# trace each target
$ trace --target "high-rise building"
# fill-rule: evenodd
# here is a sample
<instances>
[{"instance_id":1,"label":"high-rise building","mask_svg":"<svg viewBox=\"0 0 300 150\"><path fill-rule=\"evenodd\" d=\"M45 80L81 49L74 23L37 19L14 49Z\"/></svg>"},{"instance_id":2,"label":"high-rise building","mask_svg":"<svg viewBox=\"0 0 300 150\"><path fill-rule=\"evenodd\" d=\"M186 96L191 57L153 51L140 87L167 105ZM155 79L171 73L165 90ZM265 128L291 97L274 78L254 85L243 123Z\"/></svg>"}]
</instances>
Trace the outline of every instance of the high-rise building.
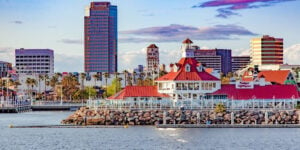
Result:
<instances>
[{"instance_id":1,"label":"high-rise building","mask_svg":"<svg viewBox=\"0 0 300 150\"><path fill-rule=\"evenodd\" d=\"M117 30L117 6L110 5L110 2L91 2L90 6L86 10L86 14L84 18L84 36L85 40L84 41L85 49L84 53L85 57L85 61L84 68L85 72L108 72L110 73L117 72L117 41L118 37Z\"/></svg>"},{"instance_id":2,"label":"high-rise building","mask_svg":"<svg viewBox=\"0 0 300 150\"><path fill-rule=\"evenodd\" d=\"M250 64L250 56L233 56L232 59L232 72L235 72L246 67Z\"/></svg>"},{"instance_id":3,"label":"high-rise building","mask_svg":"<svg viewBox=\"0 0 300 150\"><path fill-rule=\"evenodd\" d=\"M221 69L222 73L227 74L230 72L232 72L232 66L231 61L232 57L231 53L232 53L231 49L216 49L216 54L217 56L221 56L221 67L222 67Z\"/></svg>"},{"instance_id":4,"label":"high-rise building","mask_svg":"<svg viewBox=\"0 0 300 150\"><path fill-rule=\"evenodd\" d=\"M150 73L154 71L158 71L159 69L159 48L154 44L152 44L148 46L146 50L147 56L147 72L151 72Z\"/></svg>"},{"instance_id":5,"label":"high-rise building","mask_svg":"<svg viewBox=\"0 0 300 150\"><path fill-rule=\"evenodd\" d=\"M220 71L225 74L232 71L231 58L231 50L229 49L199 49L195 50L195 59L199 62L200 62L208 68L212 68L216 70Z\"/></svg>"},{"instance_id":6,"label":"high-rise building","mask_svg":"<svg viewBox=\"0 0 300 150\"><path fill-rule=\"evenodd\" d=\"M195 54L195 59L199 62L204 66L207 68L212 68L216 70L220 71L222 70L222 66L221 62L222 62L221 56L219 56L216 54L216 50L214 49L212 50L196 50L194 54Z\"/></svg>"},{"instance_id":7,"label":"high-rise building","mask_svg":"<svg viewBox=\"0 0 300 150\"><path fill-rule=\"evenodd\" d=\"M260 65L258 66L265 65L278 65L283 64L283 39L281 38L275 38L268 35L264 35L263 37L259 38L253 38L251 41L251 64L254 65Z\"/></svg>"},{"instance_id":8,"label":"high-rise building","mask_svg":"<svg viewBox=\"0 0 300 150\"><path fill-rule=\"evenodd\" d=\"M0 78L5 77L7 77L10 70L11 72L12 69L12 64L8 62L0 61Z\"/></svg>"},{"instance_id":9,"label":"high-rise building","mask_svg":"<svg viewBox=\"0 0 300 150\"><path fill-rule=\"evenodd\" d=\"M22 73L31 74L29 73L48 74L53 74L54 72L54 54L53 50L49 49L26 49L20 48L22 49L16 49L15 52L15 59L16 69L18 74Z\"/></svg>"}]
</instances>

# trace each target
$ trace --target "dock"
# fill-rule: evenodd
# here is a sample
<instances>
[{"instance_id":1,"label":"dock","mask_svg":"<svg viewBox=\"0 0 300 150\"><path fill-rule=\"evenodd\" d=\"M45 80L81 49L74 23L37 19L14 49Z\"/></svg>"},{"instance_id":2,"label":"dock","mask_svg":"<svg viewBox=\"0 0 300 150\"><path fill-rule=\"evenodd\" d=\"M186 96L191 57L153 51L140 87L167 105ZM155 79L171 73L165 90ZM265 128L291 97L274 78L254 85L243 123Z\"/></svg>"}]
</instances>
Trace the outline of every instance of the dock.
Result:
<instances>
[{"instance_id":1,"label":"dock","mask_svg":"<svg viewBox=\"0 0 300 150\"><path fill-rule=\"evenodd\" d=\"M300 124L270 124L266 125L262 124L232 124L234 125L228 124L212 124L208 125L204 124L169 124L160 124L155 126L157 127L155 128L300 128Z\"/></svg>"},{"instance_id":2,"label":"dock","mask_svg":"<svg viewBox=\"0 0 300 150\"><path fill-rule=\"evenodd\" d=\"M81 109L79 108L86 105L82 103L69 103L51 102L47 102L29 103L30 102L22 103L15 103L12 101L2 101L0 104L0 113L19 113L31 111L75 111L79 109Z\"/></svg>"},{"instance_id":3,"label":"dock","mask_svg":"<svg viewBox=\"0 0 300 150\"><path fill-rule=\"evenodd\" d=\"M32 111L75 111L79 109L81 109L79 108L83 106L81 105L71 105L73 106L69 105L32 105L31 107Z\"/></svg>"}]
</instances>

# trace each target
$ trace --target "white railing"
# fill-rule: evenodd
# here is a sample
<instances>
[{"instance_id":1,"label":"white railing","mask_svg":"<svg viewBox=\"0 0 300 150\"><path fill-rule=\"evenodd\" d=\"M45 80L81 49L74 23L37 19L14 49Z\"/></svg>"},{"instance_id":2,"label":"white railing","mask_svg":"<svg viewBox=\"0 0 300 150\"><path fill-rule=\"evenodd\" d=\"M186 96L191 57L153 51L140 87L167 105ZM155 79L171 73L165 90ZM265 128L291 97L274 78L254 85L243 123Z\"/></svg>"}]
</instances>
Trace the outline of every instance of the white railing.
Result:
<instances>
[{"instance_id":1,"label":"white railing","mask_svg":"<svg viewBox=\"0 0 300 150\"><path fill-rule=\"evenodd\" d=\"M14 108L19 107L30 106L30 101L24 100L1 100L0 103L0 109L3 108Z\"/></svg>"},{"instance_id":2,"label":"white railing","mask_svg":"<svg viewBox=\"0 0 300 150\"><path fill-rule=\"evenodd\" d=\"M31 105L34 106L84 106L87 105L83 102L79 103L70 102L56 101L55 101L32 101Z\"/></svg>"},{"instance_id":3,"label":"white railing","mask_svg":"<svg viewBox=\"0 0 300 150\"><path fill-rule=\"evenodd\" d=\"M289 110L294 109L299 99L271 99L265 100L261 99L243 100L219 99L211 99L189 100L180 100L175 103L174 101L170 100L144 100L134 101L112 100L107 100L101 99L103 100L87 100L86 106L91 108L120 109L180 109L183 107L186 109L204 109L211 110L215 108L219 103L223 104L226 109L236 110L243 109L250 109L257 110L266 109Z\"/></svg>"}]
</instances>

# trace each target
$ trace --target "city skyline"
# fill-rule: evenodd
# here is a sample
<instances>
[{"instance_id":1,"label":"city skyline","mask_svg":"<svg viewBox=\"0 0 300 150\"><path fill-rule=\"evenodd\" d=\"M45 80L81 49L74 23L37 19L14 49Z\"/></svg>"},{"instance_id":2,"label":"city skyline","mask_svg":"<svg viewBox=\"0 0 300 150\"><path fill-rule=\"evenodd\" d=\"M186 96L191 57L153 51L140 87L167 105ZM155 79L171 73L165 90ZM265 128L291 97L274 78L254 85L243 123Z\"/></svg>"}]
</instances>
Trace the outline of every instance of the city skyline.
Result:
<instances>
[{"instance_id":1,"label":"city skyline","mask_svg":"<svg viewBox=\"0 0 300 150\"><path fill-rule=\"evenodd\" d=\"M250 44L251 38L260 37L265 34L284 39L284 46L286 50L284 63L295 64L299 55L300 47L300 42L298 36L300 21L293 19L297 17L298 12L297 8L300 4L299 0L286 1L278 0L267 0L263 2L256 0L239 0L235 2L224 0L218 3L214 0L189 0L187 4L177 0L170 2L163 2L156 0L150 2L145 0L129 0L125 2L118 0L111 0L112 5L117 5L119 10L118 16L119 38L119 71L126 69L132 69L138 64L146 65L146 52L142 49L154 42L160 49L160 56L166 65L172 62L176 62L180 55L179 45L182 40L188 37L192 39L194 43L202 48L218 48L233 49L233 55L249 54ZM21 48L47 48L55 50L55 71L68 71L73 72L83 71L83 54L84 50L83 43L83 23L84 9L91 1L80 0L75 2L69 0L63 1L54 0L48 1L27 0L23 1L1 0L0 7L2 34L0 37L0 51L2 55L0 59L4 61L14 62L14 49Z\"/></svg>"}]
</instances>

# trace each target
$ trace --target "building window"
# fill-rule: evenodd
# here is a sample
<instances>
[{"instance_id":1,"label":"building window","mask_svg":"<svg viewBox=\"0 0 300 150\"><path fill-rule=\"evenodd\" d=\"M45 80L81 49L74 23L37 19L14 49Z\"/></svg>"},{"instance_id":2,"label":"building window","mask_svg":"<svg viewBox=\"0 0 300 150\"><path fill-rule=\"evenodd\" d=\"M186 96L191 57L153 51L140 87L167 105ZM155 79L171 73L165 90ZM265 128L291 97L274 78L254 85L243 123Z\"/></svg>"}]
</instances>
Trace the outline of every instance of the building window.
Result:
<instances>
[{"instance_id":1,"label":"building window","mask_svg":"<svg viewBox=\"0 0 300 150\"><path fill-rule=\"evenodd\" d=\"M190 65L188 63L185 67L186 72L190 72Z\"/></svg>"}]
</instances>

